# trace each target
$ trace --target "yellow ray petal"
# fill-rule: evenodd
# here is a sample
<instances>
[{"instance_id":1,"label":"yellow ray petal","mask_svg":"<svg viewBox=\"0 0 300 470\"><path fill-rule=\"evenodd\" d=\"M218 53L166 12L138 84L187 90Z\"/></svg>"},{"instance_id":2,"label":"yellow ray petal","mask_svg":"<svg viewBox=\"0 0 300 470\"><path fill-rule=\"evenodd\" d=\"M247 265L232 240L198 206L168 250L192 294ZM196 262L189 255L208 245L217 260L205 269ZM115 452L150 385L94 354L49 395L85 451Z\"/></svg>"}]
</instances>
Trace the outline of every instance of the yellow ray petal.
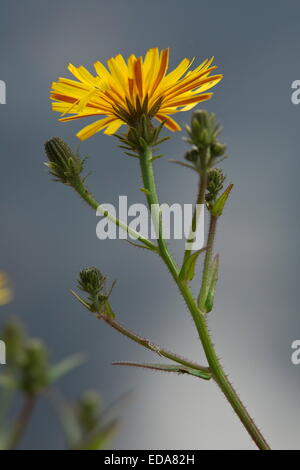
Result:
<instances>
[{"instance_id":1,"label":"yellow ray petal","mask_svg":"<svg viewBox=\"0 0 300 470\"><path fill-rule=\"evenodd\" d=\"M101 119L90 124L86 126L77 133L76 136L82 141L86 140L87 139L104 128L111 122L115 120L115 118L113 117L109 117L107 118Z\"/></svg>"},{"instance_id":2,"label":"yellow ray petal","mask_svg":"<svg viewBox=\"0 0 300 470\"><path fill-rule=\"evenodd\" d=\"M69 114L69 116L61 117L60 121L70 121L86 117L103 115L102 119L88 125L76 135L83 141L103 128L106 134L114 134L122 124L130 125L138 120L142 112L148 112L150 120L154 112L158 120L166 121L166 127L173 131L181 129L179 125L169 116L176 113L189 110L201 102L210 98L213 94L206 92L221 80L222 75L209 75L217 67L212 65L213 58L207 59L194 70L190 70L192 63L188 58L183 59L174 69L168 73L169 48L161 51L157 48L152 48L142 57L137 58L133 53L126 61L120 53L108 60L108 69L100 62L94 62L96 76L92 75L85 67L69 64L69 69L75 79L64 78L60 77L57 81L52 83L50 98L53 102L52 109L63 116ZM147 108L140 109L144 102L147 95Z\"/></svg>"},{"instance_id":3,"label":"yellow ray petal","mask_svg":"<svg viewBox=\"0 0 300 470\"><path fill-rule=\"evenodd\" d=\"M213 93L206 93L208 94L204 94L196 96L190 98L182 99L178 98L178 99L168 103L171 106L181 106L186 105L192 103L204 101L209 99L212 97Z\"/></svg>"},{"instance_id":4,"label":"yellow ray petal","mask_svg":"<svg viewBox=\"0 0 300 470\"><path fill-rule=\"evenodd\" d=\"M192 63L193 62L186 58L180 62L180 63L173 71L166 75L165 79L165 83L167 84L171 82L175 82L180 78L181 78L184 73L185 73Z\"/></svg>"},{"instance_id":5,"label":"yellow ray petal","mask_svg":"<svg viewBox=\"0 0 300 470\"><path fill-rule=\"evenodd\" d=\"M143 85L142 66L142 62L141 58L138 58L135 63L134 66L134 78L138 93L142 101L143 95Z\"/></svg>"},{"instance_id":6,"label":"yellow ray petal","mask_svg":"<svg viewBox=\"0 0 300 470\"><path fill-rule=\"evenodd\" d=\"M87 117L97 116L106 114L106 112L102 112L98 111L100 112L85 112L79 113L75 115L66 117L59 118L59 121L62 122L66 122L70 121Z\"/></svg>"},{"instance_id":7,"label":"yellow ray petal","mask_svg":"<svg viewBox=\"0 0 300 470\"><path fill-rule=\"evenodd\" d=\"M98 61L94 63L94 67L96 71L96 72L100 78L110 79L110 74L106 68L101 62Z\"/></svg>"},{"instance_id":8,"label":"yellow ray petal","mask_svg":"<svg viewBox=\"0 0 300 470\"><path fill-rule=\"evenodd\" d=\"M151 88L151 93L153 93L156 89L164 77L168 67L169 55L169 50L168 48L164 50L162 50L160 57L160 64L157 75L154 82L153 86Z\"/></svg>"},{"instance_id":9,"label":"yellow ray petal","mask_svg":"<svg viewBox=\"0 0 300 470\"><path fill-rule=\"evenodd\" d=\"M181 128L177 122L169 116L162 114L157 114L155 117L158 121L163 122L164 122L164 125L169 129L174 132L182 130L181 129Z\"/></svg>"},{"instance_id":10,"label":"yellow ray petal","mask_svg":"<svg viewBox=\"0 0 300 470\"><path fill-rule=\"evenodd\" d=\"M121 119L116 119L110 123L107 127L107 128L104 132L104 134L111 135L115 133L124 123Z\"/></svg>"}]
</instances>

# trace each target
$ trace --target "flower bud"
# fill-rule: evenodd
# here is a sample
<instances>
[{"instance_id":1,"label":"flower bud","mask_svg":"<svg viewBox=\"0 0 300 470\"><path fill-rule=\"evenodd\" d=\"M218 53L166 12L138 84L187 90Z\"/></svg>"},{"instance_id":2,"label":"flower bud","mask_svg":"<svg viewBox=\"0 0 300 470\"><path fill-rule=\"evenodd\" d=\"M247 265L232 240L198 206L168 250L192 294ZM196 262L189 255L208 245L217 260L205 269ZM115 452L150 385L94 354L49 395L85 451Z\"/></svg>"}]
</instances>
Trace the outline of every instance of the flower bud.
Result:
<instances>
[{"instance_id":1,"label":"flower bud","mask_svg":"<svg viewBox=\"0 0 300 470\"><path fill-rule=\"evenodd\" d=\"M81 397L77 405L76 409L76 413L79 425L84 435L93 431L99 424L102 403L100 395L94 391L85 391Z\"/></svg>"},{"instance_id":2,"label":"flower bud","mask_svg":"<svg viewBox=\"0 0 300 470\"><path fill-rule=\"evenodd\" d=\"M209 171L207 177L207 192L205 197L206 201L209 205L213 204L216 200L219 193L222 190L224 181L225 181L225 177L221 169L219 168L214 168L210 170Z\"/></svg>"},{"instance_id":3,"label":"flower bud","mask_svg":"<svg viewBox=\"0 0 300 470\"><path fill-rule=\"evenodd\" d=\"M98 294L102 292L105 285L106 278L102 275L98 269L93 267L91 267L82 270L79 275L79 288L83 291L93 296Z\"/></svg>"},{"instance_id":4,"label":"flower bud","mask_svg":"<svg viewBox=\"0 0 300 470\"><path fill-rule=\"evenodd\" d=\"M51 175L54 176L54 180L72 186L76 185L80 180L80 174L82 173L84 166L84 159L82 160L79 156L74 154L69 146L59 137L55 137L45 143L45 149L49 162L45 163L48 168Z\"/></svg>"},{"instance_id":5,"label":"flower bud","mask_svg":"<svg viewBox=\"0 0 300 470\"><path fill-rule=\"evenodd\" d=\"M106 279L97 268L91 267L82 270L79 275L78 286L81 290L89 294L88 299L88 303L84 301L86 305L90 311L99 313L111 316L114 316L113 312L108 301L113 285L109 292L107 292L106 283ZM82 300L79 296L75 295L80 299Z\"/></svg>"},{"instance_id":6,"label":"flower bud","mask_svg":"<svg viewBox=\"0 0 300 470\"><path fill-rule=\"evenodd\" d=\"M1 333L1 337L6 344L6 348L7 362L13 366L17 366L23 362L24 358L25 331L21 324L14 320L9 322L3 327L3 331Z\"/></svg>"},{"instance_id":7,"label":"flower bud","mask_svg":"<svg viewBox=\"0 0 300 470\"><path fill-rule=\"evenodd\" d=\"M198 165L199 157L199 155L198 150L194 149L191 150L186 152L185 157L186 160L192 163L196 166Z\"/></svg>"},{"instance_id":8,"label":"flower bud","mask_svg":"<svg viewBox=\"0 0 300 470\"><path fill-rule=\"evenodd\" d=\"M222 144L218 141L218 137L221 131L221 129L214 114L204 110L198 110L193 113L191 122L191 126L186 126L188 137L186 140L193 146L192 155L192 160L188 160L191 156L189 151L185 157L187 160L192 161L197 170L200 171L211 168L222 159L225 158L226 146Z\"/></svg>"},{"instance_id":9,"label":"flower bud","mask_svg":"<svg viewBox=\"0 0 300 470\"><path fill-rule=\"evenodd\" d=\"M24 357L20 369L21 374L20 385L21 390L29 395L35 395L44 389L49 383L48 365L46 348L42 342L36 339L28 340L24 350Z\"/></svg>"}]
</instances>

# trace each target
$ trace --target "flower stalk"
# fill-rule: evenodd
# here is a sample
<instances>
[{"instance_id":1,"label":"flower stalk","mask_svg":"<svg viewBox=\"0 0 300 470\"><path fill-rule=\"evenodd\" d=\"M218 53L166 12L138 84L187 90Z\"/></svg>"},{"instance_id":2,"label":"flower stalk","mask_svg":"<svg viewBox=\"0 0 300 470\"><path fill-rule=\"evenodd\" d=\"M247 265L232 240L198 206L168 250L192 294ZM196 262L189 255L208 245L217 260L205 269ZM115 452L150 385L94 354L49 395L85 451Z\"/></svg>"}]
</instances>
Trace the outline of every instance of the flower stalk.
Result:
<instances>
[{"instance_id":1,"label":"flower stalk","mask_svg":"<svg viewBox=\"0 0 300 470\"><path fill-rule=\"evenodd\" d=\"M178 70L170 76L177 78L171 87L167 87L165 78L172 82L169 75L165 75L167 52L163 52L158 61L157 77L149 79L152 75L144 70L141 59L131 58L126 66L118 55L111 63L113 69L123 64L125 82L130 84L130 100L127 95L127 84L117 100L109 93L109 87L116 75L114 70L110 83L98 89L99 80L95 79L95 86L87 85L82 68L71 67L73 73L79 79L86 89L92 89L91 102L78 91L77 84L71 84L67 95L61 95L61 85L65 89L64 78L55 84L52 97L54 101L54 110L66 113L74 112L75 116L61 119L66 120L92 115L102 99L108 101L112 106L109 117L91 124L79 132L78 136L82 141L105 127L107 134L114 134L124 122L129 128L127 134L117 135L122 145L130 156L138 158L143 182L143 188L158 236L156 245L128 227L104 209L85 187L84 180L80 175L84 163L77 157L72 156L64 145L62 156L57 155L57 145L54 153L48 151L50 172L60 181L74 188L90 207L97 211L138 240L147 248L159 254L181 293L191 315L208 362L208 367L200 366L162 348L126 328L116 320L109 301L109 295L105 288L105 278L93 268L86 269L81 277L79 288L89 294L88 302L73 292L77 299L90 311L120 333L149 350L176 363L171 365L124 363L120 364L191 374L207 380L213 379L220 389L258 448L262 450L270 450L269 445L249 414L229 380L217 355L207 324L207 314L212 310L215 290L218 275L219 255L214 256L214 243L217 224L233 186L229 185L220 196L225 178L221 170L214 167L226 157L226 146L218 141L218 137L221 130L214 114L203 111L196 111L193 116L191 126L186 126L188 136L185 140L192 145L192 149L186 154L187 163L177 162L184 166L192 169L199 174L199 185L196 204L205 204L210 214L210 225L205 249L192 253L192 249L186 249L181 269L172 256L163 234L162 217L153 169L153 161L160 156L154 156L153 149L165 139L159 139L160 130L163 125L172 130L179 130L167 114L189 109L191 104L208 98L206 94L194 96L217 83L222 76L208 77L210 70L210 62L205 62L191 77L188 73L180 84ZM188 283L193 279L197 256L205 250L202 278L199 295L195 298ZM197 230L199 212L195 209L192 220L191 233ZM152 93L152 100L155 106L149 107L150 94L145 94L144 84ZM163 124L158 128L154 128L151 121L154 116ZM157 53L153 49L145 60L144 66L151 56L156 57ZM185 95L176 101L175 94ZM186 92L194 94L187 99ZM164 107L169 99L169 109ZM163 108L166 113L159 114ZM174 95L171 100L169 92ZM93 101L96 96L99 102Z\"/></svg>"},{"instance_id":2,"label":"flower stalk","mask_svg":"<svg viewBox=\"0 0 300 470\"><path fill-rule=\"evenodd\" d=\"M208 328L205 316L205 312L201 310L202 303L208 288L207 284L208 272L211 260L217 220L217 216L211 216L210 228L208 236L207 247L202 282L198 306L187 284L179 280L178 276L179 272L178 268L169 251L165 240L159 239L159 245L160 255L168 268L180 291L192 316L210 368L213 378L224 394L258 448L262 450L270 450L270 447L257 427L241 401L226 375L216 353ZM140 164L144 187L148 190L147 195L148 204L158 204L158 199L154 177L152 159L152 153L151 148L146 147L140 155Z\"/></svg>"}]
</instances>

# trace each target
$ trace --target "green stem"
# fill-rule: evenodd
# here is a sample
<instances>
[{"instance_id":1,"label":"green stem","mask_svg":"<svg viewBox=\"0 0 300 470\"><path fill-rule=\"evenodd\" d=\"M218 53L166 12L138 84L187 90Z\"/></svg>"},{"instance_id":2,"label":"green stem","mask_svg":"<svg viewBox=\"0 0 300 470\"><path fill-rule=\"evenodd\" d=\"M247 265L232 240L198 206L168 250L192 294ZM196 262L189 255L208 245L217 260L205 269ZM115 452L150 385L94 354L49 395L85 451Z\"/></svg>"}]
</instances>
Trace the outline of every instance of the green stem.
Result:
<instances>
[{"instance_id":1,"label":"green stem","mask_svg":"<svg viewBox=\"0 0 300 470\"><path fill-rule=\"evenodd\" d=\"M127 226L127 225L104 209L100 204L93 196L85 187L81 180L73 187L77 192L83 199L92 209L96 210L106 217L111 221L117 226L121 228L134 238L138 240L151 250L157 251L157 246L149 240L145 238L133 229Z\"/></svg>"},{"instance_id":2,"label":"green stem","mask_svg":"<svg viewBox=\"0 0 300 470\"><path fill-rule=\"evenodd\" d=\"M134 332L128 329L111 317L106 315L99 315L98 317L104 321L110 326L125 336L137 343L161 356L171 360L187 367L193 370L198 370L201 374L201 378L208 380L212 377L209 368L201 366L178 355L166 350L159 346L155 344L148 339L140 336Z\"/></svg>"},{"instance_id":3,"label":"green stem","mask_svg":"<svg viewBox=\"0 0 300 470\"><path fill-rule=\"evenodd\" d=\"M208 284L209 272L212 260L213 253L213 249L215 236L218 217L210 215L210 222L208 235L206 248L203 268L202 281L200 290L198 298L198 304L201 310L203 308L207 295Z\"/></svg>"},{"instance_id":4,"label":"green stem","mask_svg":"<svg viewBox=\"0 0 300 470\"><path fill-rule=\"evenodd\" d=\"M187 284L178 279L179 270L169 251L165 240L161 237L158 242L161 257L164 261L183 296L192 316L205 352L208 363L214 379L229 402L258 448L262 450L268 450L270 449L267 443L239 398L236 392L229 381L218 358L212 342L206 321L205 315L198 306ZM140 163L144 186L147 191L147 198L150 210L152 204L158 204L158 199L154 177L152 161L152 150L148 146L144 151L140 153ZM207 264L211 256L211 252L207 257Z\"/></svg>"},{"instance_id":5,"label":"green stem","mask_svg":"<svg viewBox=\"0 0 300 470\"><path fill-rule=\"evenodd\" d=\"M22 437L31 417L34 408L36 403L37 397L35 396L26 396L23 406L17 419L15 423L7 445L7 450L15 450L18 445Z\"/></svg>"},{"instance_id":6,"label":"green stem","mask_svg":"<svg viewBox=\"0 0 300 470\"><path fill-rule=\"evenodd\" d=\"M197 209L197 206L205 203L205 195L207 184L207 170L204 170L199 176L198 193L196 203L196 205L194 209L191 227L189 238L189 241L192 237L192 232L195 232L197 227L198 221L199 215L200 217L200 213ZM184 258L183 263L184 264L186 260L189 256L191 252L191 250L190 249L186 249L184 254ZM202 209L204 210L204 206Z\"/></svg>"}]
</instances>

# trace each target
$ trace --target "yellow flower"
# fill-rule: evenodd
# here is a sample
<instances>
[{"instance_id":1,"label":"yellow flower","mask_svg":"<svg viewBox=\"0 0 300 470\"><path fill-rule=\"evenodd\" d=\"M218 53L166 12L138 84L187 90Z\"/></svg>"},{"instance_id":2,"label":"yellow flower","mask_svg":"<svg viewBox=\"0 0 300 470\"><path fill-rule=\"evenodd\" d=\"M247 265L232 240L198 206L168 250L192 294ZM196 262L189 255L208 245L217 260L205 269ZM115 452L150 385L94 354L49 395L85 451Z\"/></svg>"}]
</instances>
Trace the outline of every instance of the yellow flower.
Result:
<instances>
[{"instance_id":1,"label":"yellow flower","mask_svg":"<svg viewBox=\"0 0 300 470\"><path fill-rule=\"evenodd\" d=\"M12 292L10 288L8 287L8 283L6 275L2 272L0 272L0 305L4 305L8 303L12 300Z\"/></svg>"},{"instance_id":2,"label":"yellow flower","mask_svg":"<svg viewBox=\"0 0 300 470\"><path fill-rule=\"evenodd\" d=\"M206 92L222 79L222 75L209 75L218 67L212 66L213 58L206 60L193 70L189 70L193 62L186 58L172 71L167 73L169 57L169 49L159 52L158 48L152 48L146 54L144 58L131 55L126 62L121 54L108 60L108 69L98 61L94 64L96 76L92 75L84 66L76 67L70 64L68 68L77 81L66 78L60 78L52 84L51 97L53 110L62 113L61 121L66 121L93 116L104 115L105 117L90 124L76 134L81 141L86 139L103 129L105 134L114 134L124 124L134 126L144 113L150 119L154 117L172 131L180 130L180 126L169 116L175 113L190 110L200 102L210 99L213 94ZM73 116L65 117L66 113Z\"/></svg>"}]
</instances>

